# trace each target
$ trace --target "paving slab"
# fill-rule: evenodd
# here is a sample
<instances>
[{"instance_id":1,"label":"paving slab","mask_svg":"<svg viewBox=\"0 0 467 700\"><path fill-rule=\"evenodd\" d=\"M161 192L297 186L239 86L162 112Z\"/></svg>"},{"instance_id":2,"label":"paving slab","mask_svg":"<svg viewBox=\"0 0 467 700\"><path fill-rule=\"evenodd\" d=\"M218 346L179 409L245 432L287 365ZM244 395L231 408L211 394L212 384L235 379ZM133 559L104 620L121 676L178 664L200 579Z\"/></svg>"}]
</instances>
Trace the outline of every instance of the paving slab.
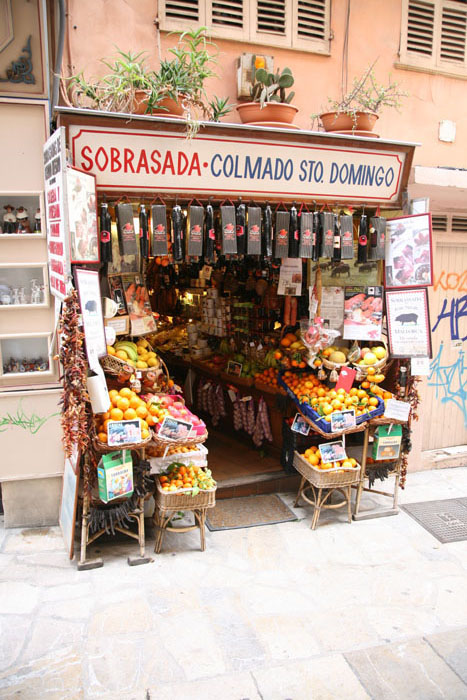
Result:
<instances>
[{"instance_id":1,"label":"paving slab","mask_svg":"<svg viewBox=\"0 0 467 700\"><path fill-rule=\"evenodd\" d=\"M265 700L328 700L364 700L370 697L342 655L332 655L305 661L300 661L253 672L261 698Z\"/></svg>"},{"instance_id":2,"label":"paving slab","mask_svg":"<svg viewBox=\"0 0 467 700\"><path fill-rule=\"evenodd\" d=\"M467 627L427 636L426 640L445 661L456 674L467 684Z\"/></svg>"},{"instance_id":3,"label":"paving slab","mask_svg":"<svg viewBox=\"0 0 467 700\"><path fill-rule=\"evenodd\" d=\"M244 673L238 673L234 675L225 675L207 680L202 680L164 685L151 686L147 688L146 695L143 700L172 700L176 699L185 700L269 700L267 697L259 694L254 680L250 674Z\"/></svg>"},{"instance_id":4,"label":"paving slab","mask_svg":"<svg viewBox=\"0 0 467 700\"><path fill-rule=\"evenodd\" d=\"M345 657L371 697L380 700L461 700L467 697L467 687L459 677L425 640L419 639L411 641L398 643L347 653Z\"/></svg>"}]
</instances>

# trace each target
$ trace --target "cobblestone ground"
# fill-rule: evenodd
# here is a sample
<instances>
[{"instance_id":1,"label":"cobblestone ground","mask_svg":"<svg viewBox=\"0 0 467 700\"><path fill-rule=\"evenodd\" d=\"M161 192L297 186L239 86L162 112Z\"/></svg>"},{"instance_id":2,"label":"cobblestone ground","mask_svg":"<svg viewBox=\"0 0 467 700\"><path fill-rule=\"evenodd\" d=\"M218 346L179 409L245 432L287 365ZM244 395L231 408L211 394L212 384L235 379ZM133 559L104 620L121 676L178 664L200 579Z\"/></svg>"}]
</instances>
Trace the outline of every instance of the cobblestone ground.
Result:
<instances>
[{"instance_id":1,"label":"cobblestone ground","mask_svg":"<svg viewBox=\"0 0 467 700\"><path fill-rule=\"evenodd\" d=\"M325 513L316 532L310 531L311 507L296 509L298 521L271 526L207 533L207 551L200 553L197 533L166 536L162 553L146 566L128 567L125 557L137 553L132 541L107 541L95 546L106 563L102 569L80 572L67 560L59 528L0 530L0 697L38 700L96 698L135 700L259 700L314 700L327 698L426 699L467 699L467 541L442 545L402 511L400 515L348 524L340 512ZM467 496L467 467L410 474L403 502ZM154 539L148 538L148 551L152 552ZM370 508L372 501L365 496L364 507ZM285 494L284 499L291 504L293 494Z\"/></svg>"}]
</instances>

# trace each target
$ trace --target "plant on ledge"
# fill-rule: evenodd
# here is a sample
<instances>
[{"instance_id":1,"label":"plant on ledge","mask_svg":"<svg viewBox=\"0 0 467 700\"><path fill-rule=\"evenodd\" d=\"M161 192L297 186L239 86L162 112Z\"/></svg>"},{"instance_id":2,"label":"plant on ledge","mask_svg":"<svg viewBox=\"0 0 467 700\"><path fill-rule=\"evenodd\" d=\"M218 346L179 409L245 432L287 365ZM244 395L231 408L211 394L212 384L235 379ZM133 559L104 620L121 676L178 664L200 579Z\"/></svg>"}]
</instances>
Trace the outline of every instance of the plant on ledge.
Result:
<instances>
[{"instance_id":1,"label":"plant on ledge","mask_svg":"<svg viewBox=\"0 0 467 700\"><path fill-rule=\"evenodd\" d=\"M298 110L291 102L295 93L286 94L286 90L294 85L294 79L291 70L286 67L281 72L278 68L275 73L270 73L263 67L257 67L256 57L254 55L252 69L253 80L250 90L251 101L236 106L243 122L256 124L267 123L280 123L291 124Z\"/></svg>"}]
</instances>

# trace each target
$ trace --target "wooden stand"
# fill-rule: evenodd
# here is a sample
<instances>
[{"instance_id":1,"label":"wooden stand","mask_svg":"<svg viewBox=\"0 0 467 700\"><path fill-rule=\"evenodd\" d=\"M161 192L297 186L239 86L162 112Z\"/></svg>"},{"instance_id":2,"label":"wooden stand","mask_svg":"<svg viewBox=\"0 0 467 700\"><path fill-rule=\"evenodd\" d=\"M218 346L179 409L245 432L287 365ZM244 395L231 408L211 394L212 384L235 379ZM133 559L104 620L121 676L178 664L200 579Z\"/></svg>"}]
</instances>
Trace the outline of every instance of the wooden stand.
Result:
<instances>
[{"instance_id":1,"label":"wooden stand","mask_svg":"<svg viewBox=\"0 0 467 700\"><path fill-rule=\"evenodd\" d=\"M88 484L85 482L82 508L81 529L81 538L80 559L77 565L77 570L86 570L102 567L104 563L101 558L91 559L87 559L87 547L107 532L105 528L99 530L91 535L89 532L90 527L91 507ZM138 529L137 533L118 525L113 525L113 530L117 531L127 536L139 541L140 556L135 557L128 557L127 561L130 566L134 566L151 562L151 558L145 556L145 537L144 514L144 505L145 497L142 496L137 499L137 504L135 509L127 514L127 517L135 521ZM144 447L141 451L144 460ZM115 500L115 505L119 502Z\"/></svg>"},{"instance_id":2,"label":"wooden stand","mask_svg":"<svg viewBox=\"0 0 467 700\"><path fill-rule=\"evenodd\" d=\"M154 525L157 529L154 553L160 553L162 548L162 541L165 530L168 529L172 532L177 533L185 533L199 528L200 532L200 545L201 551L205 551L206 546L205 533L205 524L207 508L188 508L183 505L183 512L193 512L195 520L194 524L190 526L180 527L171 527L170 522L179 509L162 510L156 503L153 519Z\"/></svg>"},{"instance_id":3,"label":"wooden stand","mask_svg":"<svg viewBox=\"0 0 467 700\"><path fill-rule=\"evenodd\" d=\"M369 465L366 460L368 447L369 429L365 438L364 449L364 453L365 459L362 459L362 467L360 475L360 480L357 487L357 492L353 517L355 521L391 516L399 513L398 502L400 474L402 459L402 455L397 459L396 466L388 475L395 475L394 489L390 492L379 490L364 486L365 479L367 478L367 470L384 465L384 461ZM363 491L385 496L392 499L392 508L374 510L361 513L359 511L360 507L361 497ZM392 420L387 420L382 417L377 417L369 427L373 430L380 425L401 424L400 422Z\"/></svg>"}]
</instances>

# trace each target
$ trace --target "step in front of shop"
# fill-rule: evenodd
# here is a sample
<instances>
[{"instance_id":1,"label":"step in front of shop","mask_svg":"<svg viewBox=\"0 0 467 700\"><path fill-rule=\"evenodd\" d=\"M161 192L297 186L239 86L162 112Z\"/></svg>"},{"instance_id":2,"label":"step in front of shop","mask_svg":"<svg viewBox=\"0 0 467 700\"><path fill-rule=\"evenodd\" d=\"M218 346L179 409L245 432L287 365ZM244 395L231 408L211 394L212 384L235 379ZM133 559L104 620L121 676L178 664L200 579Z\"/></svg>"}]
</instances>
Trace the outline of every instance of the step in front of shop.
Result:
<instances>
[{"instance_id":1,"label":"step in front of shop","mask_svg":"<svg viewBox=\"0 0 467 700\"><path fill-rule=\"evenodd\" d=\"M295 473L291 474L284 471L279 471L261 474L255 474L251 476L245 476L219 481L216 496L217 499L231 498L252 495L285 492L297 492L300 482L300 475Z\"/></svg>"}]
</instances>

